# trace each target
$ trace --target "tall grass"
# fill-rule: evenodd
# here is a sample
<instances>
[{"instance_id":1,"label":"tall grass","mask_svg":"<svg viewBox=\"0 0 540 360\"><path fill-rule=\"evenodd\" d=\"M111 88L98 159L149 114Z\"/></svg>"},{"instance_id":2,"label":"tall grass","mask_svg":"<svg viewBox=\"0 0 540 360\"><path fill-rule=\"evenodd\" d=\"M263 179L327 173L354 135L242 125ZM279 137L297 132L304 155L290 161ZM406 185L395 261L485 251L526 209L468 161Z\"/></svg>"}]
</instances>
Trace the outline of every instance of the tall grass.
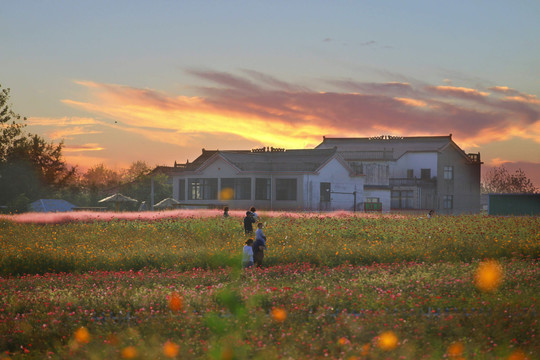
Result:
<instances>
[{"instance_id":1,"label":"tall grass","mask_svg":"<svg viewBox=\"0 0 540 360\"><path fill-rule=\"evenodd\" d=\"M474 259L540 257L540 219L535 217L442 216L429 219L419 217L391 216L363 216L340 214L322 216L315 214L263 214L268 246L265 263L271 265L301 262L327 266L336 266L342 264L370 264L374 263L459 261L468 262ZM165 217L148 220L128 220L121 217L52 224L17 222L12 219L0 221L0 274L5 276L19 274L42 274L48 272L81 272L93 270L137 270L145 268L184 270L194 268L217 268L238 260L246 239L242 227L242 217L237 215L224 219L214 210L204 216L200 214L177 217Z\"/></svg>"}]
</instances>

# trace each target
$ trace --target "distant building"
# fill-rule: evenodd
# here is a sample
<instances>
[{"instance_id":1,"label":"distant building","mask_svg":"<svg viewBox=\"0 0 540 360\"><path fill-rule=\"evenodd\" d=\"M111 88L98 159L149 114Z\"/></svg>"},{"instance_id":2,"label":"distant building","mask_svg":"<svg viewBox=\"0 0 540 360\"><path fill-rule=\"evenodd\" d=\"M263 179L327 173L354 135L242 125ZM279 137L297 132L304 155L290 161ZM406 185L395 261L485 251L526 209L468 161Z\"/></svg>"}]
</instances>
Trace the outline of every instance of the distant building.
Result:
<instances>
[{"instance_id":1,"label":"distant building","mask_svg":"<svg viewBox=\"0 0 540 360\"><path fill-rule=\"evenodd\" d=\"M186 207L203 206L214 207L227 205L232 208L247 209L252 206L267 210L308 210L312 211L345 209L354 210L356 205L355 200L363 202L364 176L354 172L335 149L319 149L291 150L267 148L262 148L249 151L208 151L203 149L202 154L194 162L176 166L176 172L173 176L173 197Z\"/></svg>"},{"instance_id":2,"label":"distant building","mask_svg":"<svg viewBox=\"0 0 540 360\"><path fill-rule=\"evenodd\" d=\"M29 211L36 212L66 212L73 211L76 206L72 204L65 200L53 199L41 199L31 203L29 207Z\"/></svg>"},{"instance_id":3,"label":"distant building","mask_svg":"<svg viewBox=\"0 0 540 360\"><path fill-rule=\"evenodd\" d=\"M367 194L370 189L378 189L379 201L384 204L389 201L391 210L414 209L433 209L440 213L447 214L476 213L480 211L480 174L481 162L479 153L474 154L466 153L453 141L451 135L446 136L395 137L385 136L366 138L323 138L323 142L316 149L335 148L355 171L366 176L364 189Z\"/></svg>"},{"instance_id":4,"label":"distant building","mask_svg":"<svg viewBox=\"0 0 540 360\"><path fill-rule=\"evenodd\" d=\"M203 150L201 155L191 163L179 164L167 169L172 179L173 197L186 207L218 207L226 205L232 208L246 209L251 206L268 210L292 210L325 211L341 209L374 211L409 210L433 210L445 214L474 213L480 212L480 154L467 154L456 144L450 136L398 137L386 136L367 138L325 138L315 149L291 150L268 148L235 151Z\"/></svg>"}]
</instances>

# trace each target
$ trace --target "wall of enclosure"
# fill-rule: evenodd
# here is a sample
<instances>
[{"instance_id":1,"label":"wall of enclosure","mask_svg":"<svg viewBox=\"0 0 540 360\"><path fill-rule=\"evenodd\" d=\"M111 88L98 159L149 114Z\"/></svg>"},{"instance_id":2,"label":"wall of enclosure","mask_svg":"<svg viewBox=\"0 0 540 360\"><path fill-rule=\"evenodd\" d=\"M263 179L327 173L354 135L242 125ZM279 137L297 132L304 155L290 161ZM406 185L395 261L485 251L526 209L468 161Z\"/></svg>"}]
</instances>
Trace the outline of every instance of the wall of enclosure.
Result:
<instances>
[{"instance_id":1,"label":"wall of enclosure","mask_svg":"<svg viewBox=\"0 0 540 360\"><path fill-rule=\"evenodd\" d=\"M489 194L488 203L488 215L540 215L540 194Z\"/></svg>"}]
</instances>

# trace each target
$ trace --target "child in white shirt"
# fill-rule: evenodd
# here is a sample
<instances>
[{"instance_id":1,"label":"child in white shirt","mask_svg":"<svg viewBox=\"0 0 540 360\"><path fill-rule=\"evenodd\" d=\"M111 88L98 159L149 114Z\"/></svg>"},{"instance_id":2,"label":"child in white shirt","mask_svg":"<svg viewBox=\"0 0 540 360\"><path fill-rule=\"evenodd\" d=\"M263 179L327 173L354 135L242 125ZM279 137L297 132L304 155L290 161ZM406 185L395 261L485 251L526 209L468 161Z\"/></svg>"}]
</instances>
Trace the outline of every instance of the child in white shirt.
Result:
<instances>
[{"instance_id":1,"label":"child in white shirt","mask_svg":"<svg viewBox=\"0 0 540 360\"><path fill-rule=\"evenodd\" d=\"M242 264L243 268L247 268L253 266L254 262L253 261L253 248L252 250L253 239L248 239L245 244L246 244L243 249L243 259Z\"/></svg>"}]
</instances>

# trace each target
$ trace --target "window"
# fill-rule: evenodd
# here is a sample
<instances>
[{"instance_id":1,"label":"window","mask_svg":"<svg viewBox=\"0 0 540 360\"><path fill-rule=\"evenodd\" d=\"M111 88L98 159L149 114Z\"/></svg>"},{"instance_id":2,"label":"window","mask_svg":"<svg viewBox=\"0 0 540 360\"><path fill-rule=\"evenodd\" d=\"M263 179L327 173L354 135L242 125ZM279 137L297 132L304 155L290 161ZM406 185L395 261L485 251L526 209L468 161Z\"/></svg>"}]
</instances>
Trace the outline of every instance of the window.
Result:
<instances>
[{"instance_id":1,"label":"window","mask_svg":"<svg viewBox=\"0 0 540 360\"><path fill-rule=\"evenodd\" d=\"M407 172L407 178L414 178L414 170L412 169L408 169Z\"/></svg>"},{"instance_id":2,"label":"window","mask_svg":"<svg viewBox=\"0 0 540 360\"><path fill-rule=\"evenodd\" d=\"M443 200L443 208L446 209L453 209L453 195L444 195Z\"/></svg>"},{"instance_id":3,"label":"window","mask_svg":"<svg viewBox=\"0 0 540 360\"><path fill-rule=\"evenodd\" d=\"M216 200L217 198L218 189L217 182L218 184L217 178L193 178L188 180L188 200Z\"/></svg>"},{"instance_id":4,"label":"window","mask_svg":"<svg viewBox=\"0 0 540 360\"><path fill-rule=\"evenodd\" d=\"M421 169L421 179L430 179L431 177L431 169Z\"/></svg>"},{"instance_id":5,"label":"window","mask_svg":"<svg viewBox=\"0 0 540 360\"><path fill-rule=\"evenodd\" d=\"M181 200L179 201L185 200L185 186L186 180L184 179L179 179L179 183L178 181L179 187L178 200Z\"/></svg>"},{"instance_id":6,"label":"window","mask_svg":"<svg viewBox=\"0 0 540 360\"><path fill-rule=\"evenodd\" d=\"M391 192L391 207L397 209L409 209L414 207L414 192L411 190L396 190Z\"/></svg>"},{"instance_id":7,"label":"window","mask_svg":"<svg viewBox=\"0 0 540 360\"><path fill-rule=\"evenodd\" d=\"M276 179L276 200L286 200L293 201L297 200L297 179Z\"/></svg>"},{"instance_id":8,"label":"window","mask_svg":"<svg viewBox=\"0 0 540 360\"><path fill-rule=\"evenodd\" d=\"M251 178L221 178L221 191L228 188L233 190L233 195L232 199L237 200L251 200Z\"/></svg>"},{"instance_id":9,"label":"window","mask_svg":"<svg viewBox=\"0 0 540 360\"><path fill-rule=\"evenodd\" d=\"M451 166L445 166L444 169L444 179L448 180L452 180L453 178L453 167Z\"/></svg>"},{"instance_id":10,"label":"window","mask_svg":"<svg viewBox=\"0 0 540 360\"><path fill-rule=\"evenodd\" d=\"M267 178L256 178L255 183L255 199L258 200L270 200L271 198L271 179Z\"/></svg>"},{"instance_id":11,"label":"window","mask_svg":"<svg viewBox=\"0 0 540 360\"><path fill-rule=\"evenodd\" d=\"M321 182L320 185L320 201L323 202L330 202L331 200L331 183L325 182Z\"/></svg>"}]
</instances>

